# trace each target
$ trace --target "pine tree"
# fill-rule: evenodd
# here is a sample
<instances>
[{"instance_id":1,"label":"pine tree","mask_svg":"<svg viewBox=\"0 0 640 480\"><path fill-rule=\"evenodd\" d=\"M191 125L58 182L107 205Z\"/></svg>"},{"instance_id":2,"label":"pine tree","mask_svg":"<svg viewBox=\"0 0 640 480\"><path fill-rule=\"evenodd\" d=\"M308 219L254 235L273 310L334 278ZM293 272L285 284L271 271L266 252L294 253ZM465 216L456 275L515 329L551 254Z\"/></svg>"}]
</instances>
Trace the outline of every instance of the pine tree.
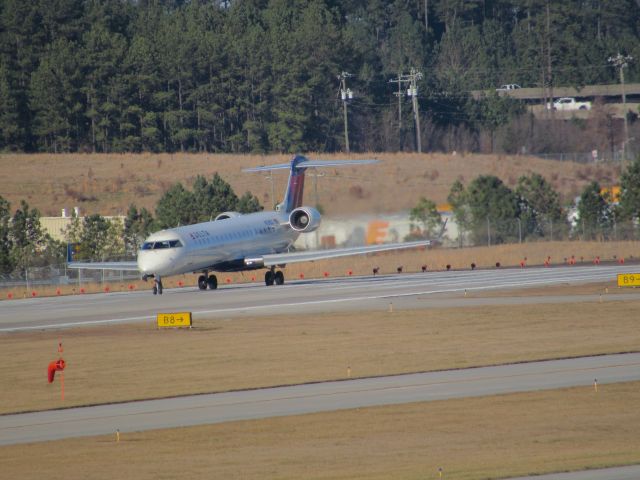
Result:
<instances>
[{"instance_id":1,"label":"pine tree","mask_svg":"<svg viewBox=\"0 0 640 480\"><path fill-rule=\"evenodd\" d=\"M640 218L640 156L622 173L620 185L621 189L619 204L619 213L621 220L635 220Z\"/></svg>"},{"instance_id":2,"label":"pine tree","mask_svg":"<svg viewBox=\"0 0 640 480\"><path fill-rule=\"evenodd\" d=\"M577 210L578 216L578 227L585 239L590 239L601 238L607 235L613 223L613 217L611 209L606 197L601 193L601 188L598 182L594 181L587 185L584 189L580 197Z\"/></svg>"}]
</instances>

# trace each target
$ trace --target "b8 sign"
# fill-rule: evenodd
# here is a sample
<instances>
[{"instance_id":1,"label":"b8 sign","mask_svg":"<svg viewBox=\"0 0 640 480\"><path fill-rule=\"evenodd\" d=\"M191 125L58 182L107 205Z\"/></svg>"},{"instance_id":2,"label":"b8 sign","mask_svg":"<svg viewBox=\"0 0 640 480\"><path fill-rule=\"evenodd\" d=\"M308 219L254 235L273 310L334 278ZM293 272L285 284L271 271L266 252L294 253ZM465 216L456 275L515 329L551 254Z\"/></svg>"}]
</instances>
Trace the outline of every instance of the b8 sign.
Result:
<instances>
[{"instance_id":1,"label":"b8 sign","mask_svg":"<svg viewBox=\"0 0 640 480\"><path fill-rule=\"evenodd\" d=\"M157 313L157 324L158 328L167 327L171 328L180 327L192 327L192 317L191 312L175 312L171 313Z\"/></svg>"}]
</instances>

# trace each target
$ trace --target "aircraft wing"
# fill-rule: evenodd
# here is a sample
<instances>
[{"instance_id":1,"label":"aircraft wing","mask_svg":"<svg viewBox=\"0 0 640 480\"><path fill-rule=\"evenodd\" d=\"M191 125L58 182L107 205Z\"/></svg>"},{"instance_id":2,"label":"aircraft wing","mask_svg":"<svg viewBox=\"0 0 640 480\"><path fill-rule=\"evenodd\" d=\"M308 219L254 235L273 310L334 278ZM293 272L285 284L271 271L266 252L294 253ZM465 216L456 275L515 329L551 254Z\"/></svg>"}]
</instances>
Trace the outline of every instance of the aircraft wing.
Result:
<instances>
[{"instance_id":1,"label":"aircraft wing","mask_svg":"<svg viewBox=\"0 0 640 480\"><path fill-rule=\"evenodd\" d=\"M275 254L268 254L263 256L262 259L264 266L269 266L293 263L326 259L385 251L411 248L431 246L431 240L410 242L386 244L380 244L346 248L325 250L294 252Z\"/></svg>"},{"instance_id":2,"label":"aircraft wing","mask_svg":"<svg viewBox=\"0 0 640 480\"><path fill-rule=\"evenodd\" d=\"M120 262L70 262L67 264L67 268L76 269L109 270L117 270L138 271L137 262L133 261L124 261Z\"/></svg>"}]
</instances>

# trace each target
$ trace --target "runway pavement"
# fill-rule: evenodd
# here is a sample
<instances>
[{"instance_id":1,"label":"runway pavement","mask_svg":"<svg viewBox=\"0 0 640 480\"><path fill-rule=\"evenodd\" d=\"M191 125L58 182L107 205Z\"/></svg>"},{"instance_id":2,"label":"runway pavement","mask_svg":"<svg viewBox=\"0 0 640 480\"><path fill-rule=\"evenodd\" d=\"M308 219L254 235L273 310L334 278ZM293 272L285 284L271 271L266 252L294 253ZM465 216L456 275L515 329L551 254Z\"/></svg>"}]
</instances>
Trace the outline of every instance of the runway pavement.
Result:
<instances>
[{"instance_id":1,"label":"runway pavement","mask_svg":"<svg viewBox=\"0 0 640 480\"><path fill-rule=\"evenodd\" d=\"M578 386L590 389L596 377L599 385L640 380L640 353L601 356L497 366L320 383L213 394L186 396L173 398L0 416L0 445L6 445L113 433L118 429L123 432L188 426L375 406L482 396Z\"/></svg>"},{"instance_id":2,"label":"runway pavement","mask_svg":"<svg viewBox=\"0 0 640 480\"><path fill-rule=\"evenodd\" d=\"M466 291L471 292L488 290L611 281L615 280L617 274L638 271L640 266L619 265L595 266L567 266L547 268L501 269L466 271L445 271L409 274L288 281L285 285L266 287L262 283L223 285L216 291L200 291L193 287L165 290L164 295L154 296L148 291L22 299L2 302L0 310L0 333L88 325L130 322L153 321L158 311L192 311L195 323L200 318L232 318L240 316L314 313L320 312L385 309L391 301L397 308L419 308L518 303L564 302L575 300L587 301L595 298L579 296L572 299L567 297L499 298L466 299L461 303L458 293ZM640 292L633 290L626 295L609 296L608 300L640 299Z\"/></svg>"},{"instance_id":3,"label":"runway pavement","mask_svg":"<svg viewBox=\"0 0 640 480\"><path fill-rule=\"evenodd\" d=\"M633 465L631 466L610 468L606 469L587 470L583 471L552 474L513 478L508 480L636 480L640 479L640 465Z\"/></svg>"}]
</instances>

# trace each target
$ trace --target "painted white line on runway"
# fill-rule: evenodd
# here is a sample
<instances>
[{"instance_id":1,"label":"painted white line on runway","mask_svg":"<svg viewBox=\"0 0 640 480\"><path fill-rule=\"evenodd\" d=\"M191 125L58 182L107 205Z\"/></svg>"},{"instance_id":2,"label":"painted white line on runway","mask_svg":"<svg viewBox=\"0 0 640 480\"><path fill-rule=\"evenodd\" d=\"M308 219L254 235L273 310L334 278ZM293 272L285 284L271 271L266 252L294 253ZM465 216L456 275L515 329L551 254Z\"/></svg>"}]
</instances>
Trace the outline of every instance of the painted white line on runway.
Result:
<instances>
[{"instance_id":1,"label":"painted white line on runway","mask_svg":"<svg viewBox=\"0 0 640 480\"><path fill-rule=\"evenodd\" d=\"M93 320L89 321L75 322L34 326L14 327L0 329L0 333L6 333L35 330L43 330L84 326L91 326L107 324L123 323L147 320L154 320L154 316L140 316L136 317L130 317L115 319Z\"/></svg>"}]
</instances>

